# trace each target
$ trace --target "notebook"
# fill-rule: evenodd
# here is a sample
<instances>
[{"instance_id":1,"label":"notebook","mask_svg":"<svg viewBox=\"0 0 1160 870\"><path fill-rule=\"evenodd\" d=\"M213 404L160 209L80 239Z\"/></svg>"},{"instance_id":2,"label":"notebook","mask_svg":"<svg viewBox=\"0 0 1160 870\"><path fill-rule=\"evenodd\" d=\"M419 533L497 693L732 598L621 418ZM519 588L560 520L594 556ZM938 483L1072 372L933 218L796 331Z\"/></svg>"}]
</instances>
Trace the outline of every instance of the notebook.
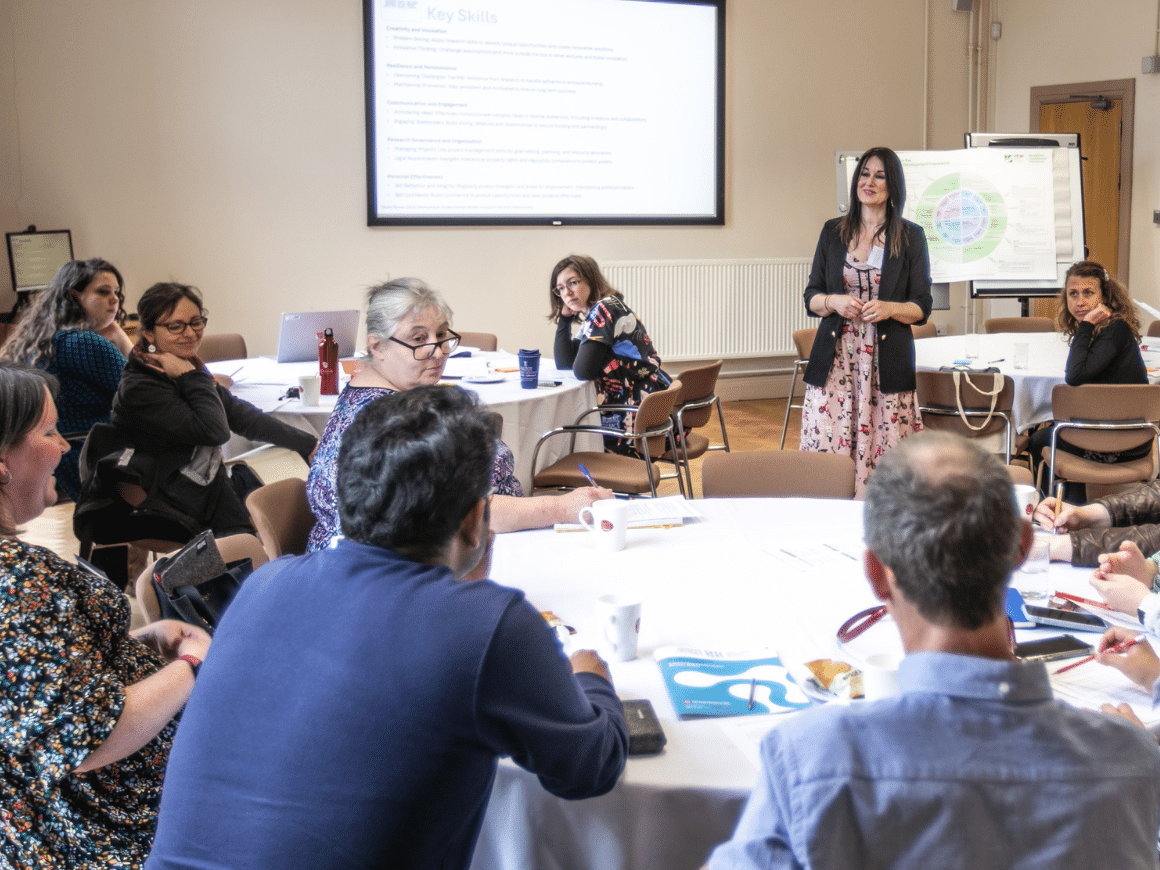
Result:
<instances>
[{"instance_id":1,"label":"notebook","mask_svg":"<svg viewBox=\"0 0 1160 870\"><path fill-rule=\"evenodd\" d=\"M316 361L318 357L319 334L327 328L332 329L340 358L353 356L359 321L359 310L342 310L338 311L315 311L282 313L281 318L277 357L278 363Z\"/></svg>"}]
</instances>

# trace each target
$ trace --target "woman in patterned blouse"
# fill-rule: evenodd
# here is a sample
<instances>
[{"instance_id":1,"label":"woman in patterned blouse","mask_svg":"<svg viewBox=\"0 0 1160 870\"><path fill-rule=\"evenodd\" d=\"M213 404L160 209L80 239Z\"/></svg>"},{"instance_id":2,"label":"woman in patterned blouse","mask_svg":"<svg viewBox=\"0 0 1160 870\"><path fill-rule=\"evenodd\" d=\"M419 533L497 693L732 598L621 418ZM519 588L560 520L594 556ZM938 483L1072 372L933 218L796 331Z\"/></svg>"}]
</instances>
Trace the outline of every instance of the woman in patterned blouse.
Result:
<instances>
[{"instance_id":1,"label":"woman in patterned blouse","mask_svg":"<svg viewBox=\"0 0 1160 870\"><path fill-rule=\"evenodd\" d=\"M36 295L0 353L0 358L45 369L59 380L59 427L62 432L78 434L56 470L57 484L75 501L80 491L78 460L84 436L95 423L109 421L110 410L132 342L121 328L125 318L122 274L111 263L99 258L70 261L59 269L48 288Z\"/></svg>"},{"instance_id":2,"label":"woman in patterned blouse","mask_svg":"<svg viewBox=\"0 0 1160 870\"><path fill-rule=\"evenodd\" d=\"M338 531L337 463L343 433L363 407L378 397L418 386L436 384L441 378L446 360L458 345L459 337L450 327L452 311L442 296L417 278L401 278L373 287L368 294L366 321L368 365L354 375L337 400L314 457L307 484L308 501L317 520L307 546L310 553L323 548ZM491 527L496 532L545 527L558 522L575 522L578 512L596 499L613 496L610 490L588 486L563 495L522 498L522 488L514 472L511 449L499 441L492 478Z\"/></svg>"},{"instance_id":3,"label":"woman in patterned blouse","mask_svg":"<svg viewBox=\"0 0 1160 870\"><path fill-rule=\"evenodd\" d=\"M558 322L553 351L557 368L571 368L577 378L593 381L604 404L638 406L645 394L670 387L671 379L660 367L661 362L643 325L625 303L622 294L608 284L594 258L582 255L570 255L559 262L553 270L549 286L551 311L549 318ZM606 435L604 439L606 452L638 455L633 441ZM631 425L631 416L624 412L612 412L601 415L601 426L625 430ZM580 323L577 335L572 337L573 323Z\"/></svg>"},{"instance_id":4,"label":"woman in patterned blouse","mask_svg":"<svg viewBox=\"0 0 1160 870\"><path fill-rule=\"evenodd\" d=\"M197 669L209 646L209 637L199 629L173 621L160 621L129 634L130 610L124 595L105 579L90 575L45 549L20 542L15 531L56 501L53 471L68 445L57 432L57 414L50 390L56 379L23 365L0 363L0 527L0 866L47 868L81 867L141 868L150 849L165 765L175 728L174 718L189 696Z\"/></svg>"}]
</instances>

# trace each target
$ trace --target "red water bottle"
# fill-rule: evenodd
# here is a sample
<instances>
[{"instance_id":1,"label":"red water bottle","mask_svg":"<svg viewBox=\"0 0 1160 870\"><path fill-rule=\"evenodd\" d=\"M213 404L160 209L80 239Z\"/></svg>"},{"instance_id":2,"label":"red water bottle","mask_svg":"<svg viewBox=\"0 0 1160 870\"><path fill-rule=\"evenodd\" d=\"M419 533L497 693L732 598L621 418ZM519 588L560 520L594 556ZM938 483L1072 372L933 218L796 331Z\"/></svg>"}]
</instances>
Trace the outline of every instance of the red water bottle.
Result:
<instances>
[{"instance_id":1,"label":"red water bottle","mask_svg":"<svg viewBox=\"0 0 1160 870\"><path fill-rule=\"evenodd\" d=\"M326 328L318 349L320 383L320 395L338 395L338 378L337 374L338 360L338 347L331 328Z\"/></svg>"}]
</instances>

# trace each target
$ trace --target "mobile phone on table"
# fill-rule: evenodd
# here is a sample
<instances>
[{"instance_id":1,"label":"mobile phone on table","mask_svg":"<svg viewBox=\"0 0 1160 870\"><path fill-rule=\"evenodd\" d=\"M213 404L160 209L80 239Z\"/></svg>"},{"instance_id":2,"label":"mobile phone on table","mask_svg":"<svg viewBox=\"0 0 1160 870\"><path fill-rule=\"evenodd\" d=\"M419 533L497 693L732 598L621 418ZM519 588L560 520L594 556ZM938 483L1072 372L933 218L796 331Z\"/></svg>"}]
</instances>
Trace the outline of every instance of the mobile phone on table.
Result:
<instances>
[{"instance_id":1,"label":"mobile phone on table","mask_svg":"<svg viewBox=\"0 0 1160 870\"><path fill-rule=\"evenodd\" d=\"M1015 644L1015 657L1025 661L1049 661L1090 655L1094 653L1094 648L1069 634L1055 637Z\"/></svg>"},{"instance_id":2,"label":"mobile phone on table","mask_svg":"<svg viewBox=\"0 0 1160 870\"><path fill-rule=\"evenodd\" d=\"M1093 614L1081 611L1072 611L1031 605L1025 603L1024 610L1032 621L1040 624L1073 629L1082 631L1103 632L1109 626L1104 620Z\"/></svg>"}]
</instances>

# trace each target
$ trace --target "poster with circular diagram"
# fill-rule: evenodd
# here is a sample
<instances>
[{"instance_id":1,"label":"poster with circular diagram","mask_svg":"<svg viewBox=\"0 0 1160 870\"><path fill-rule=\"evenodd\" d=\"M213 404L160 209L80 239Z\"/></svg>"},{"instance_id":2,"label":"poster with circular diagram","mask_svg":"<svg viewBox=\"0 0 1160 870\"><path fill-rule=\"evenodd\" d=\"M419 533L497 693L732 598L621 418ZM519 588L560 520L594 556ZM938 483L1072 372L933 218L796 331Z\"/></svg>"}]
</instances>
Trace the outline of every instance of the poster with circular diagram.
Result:
<instances>
[{"instance_id":1,"label":"poster with circular diagram","mask_svg":"<svg viewBox=\"0 0 1160 870\"><path fill-rule=\"evenodd\" d=\"M959 151L901 153L908 190L904 215L926 231L933 282L987 279L1038 279L1055 277L1055 213L1051 156L1046 149L1030 149L1020 152L967 149Z\"/></svg>"}]
</instances>

